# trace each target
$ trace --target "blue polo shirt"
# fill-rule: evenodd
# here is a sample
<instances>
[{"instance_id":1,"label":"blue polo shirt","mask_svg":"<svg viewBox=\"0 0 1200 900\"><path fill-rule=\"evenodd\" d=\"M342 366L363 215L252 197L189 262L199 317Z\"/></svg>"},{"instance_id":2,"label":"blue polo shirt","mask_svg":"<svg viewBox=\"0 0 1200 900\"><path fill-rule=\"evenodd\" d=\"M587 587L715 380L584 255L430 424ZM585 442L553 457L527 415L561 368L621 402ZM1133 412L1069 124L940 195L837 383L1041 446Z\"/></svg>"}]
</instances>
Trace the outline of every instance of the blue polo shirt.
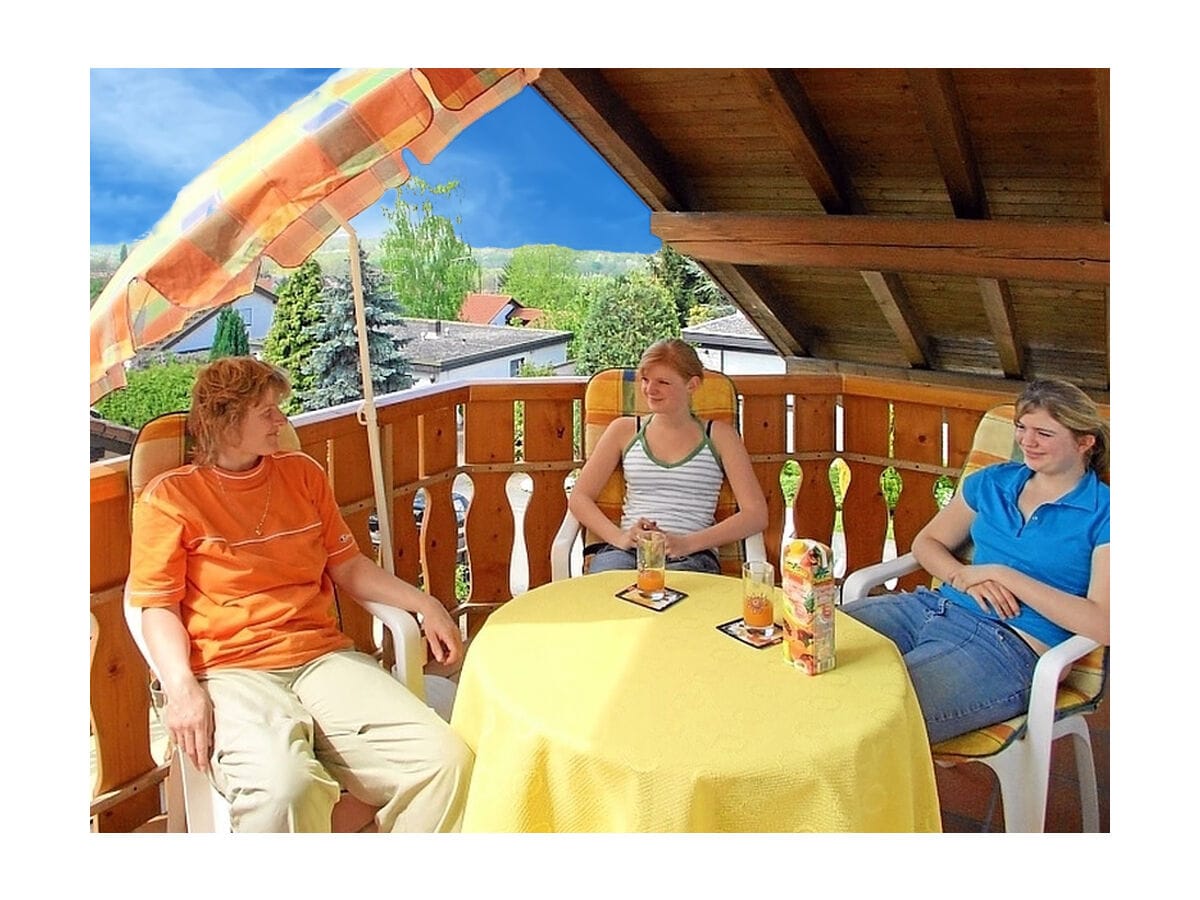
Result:
<instances>
[{"instance_id":1,"label":"blue polo shirt","mask_svg":"<svg viewBox=\"0 0 1200 900\"><path fill-rule=\"evenodd\" d=\"M1072 595L1085 596L1090 582L1092 550L1109 543L1109 489L1090 468L1074 489L1057 501L1039 506L1026 523L1017 505L1018 495L1033 473L1023 462L1010 462L992 465L967 476L962 485L963 500L976 514L971 529L975 564L1001 563ZM1018 616L1002 621L1054 647L1072 634L1022 602ZM971 596L943 583L938 591L959 606L983 618L1000 620L994 612L985 612Z\"/></svg>"}]
</instances>

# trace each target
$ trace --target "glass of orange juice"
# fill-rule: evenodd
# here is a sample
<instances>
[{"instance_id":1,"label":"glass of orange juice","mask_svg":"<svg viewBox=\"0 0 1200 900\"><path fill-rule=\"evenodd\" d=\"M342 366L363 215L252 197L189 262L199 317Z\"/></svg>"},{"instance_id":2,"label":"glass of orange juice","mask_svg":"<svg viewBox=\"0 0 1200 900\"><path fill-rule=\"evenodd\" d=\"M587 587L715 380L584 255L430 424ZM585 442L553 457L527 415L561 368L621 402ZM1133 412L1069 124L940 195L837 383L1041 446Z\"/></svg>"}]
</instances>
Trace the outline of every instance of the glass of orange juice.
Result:
<instances>
[{"instance_id":1,"label":"glass of orange juice","mask_svg":"<svg viewBox=\"0 0 1200 900\"><path fill-rule=\"evenodd\" d=\"M763 561L746 561L742 567L743 603L743 619L747 630L755 634L767 637L774 635L774 599L775 593L774 568L770 563Z\"/></svg>"},{"instance_id":2,"label":"glass of orange juice","mask_svg":"<svg viewBox=\"0 0 1200 900\"><path fill-rule=\"evenodd\" d=\"M639 534L637 542L637 589L643 598L654 600L662 599L665 593L665 535L659 531L647 531Z\"/></svg>"}]
</instances>

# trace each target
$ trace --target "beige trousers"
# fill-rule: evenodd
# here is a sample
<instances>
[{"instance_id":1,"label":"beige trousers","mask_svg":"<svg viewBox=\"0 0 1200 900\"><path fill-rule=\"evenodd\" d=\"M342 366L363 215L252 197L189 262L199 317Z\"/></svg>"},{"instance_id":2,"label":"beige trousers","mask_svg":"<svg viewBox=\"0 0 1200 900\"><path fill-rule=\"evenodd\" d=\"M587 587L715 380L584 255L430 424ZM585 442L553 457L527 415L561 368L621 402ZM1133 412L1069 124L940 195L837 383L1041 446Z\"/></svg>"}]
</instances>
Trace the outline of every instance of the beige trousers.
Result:
<instances>
[{"instance_id":1,"label":"beige trousers","mask_svg":"<svg viewBox=\"0 0 1200 900\"><path fill-rule=\"evenodd\" d=\"M439 716L366 655L353 650L327 654L302 666L286 670L217 669L199 679L213 701L215 725L211 772L214 785L230 801L233 830L249 832L329 832L331 811L343 788L367 804L381 807L375 817L380 832L459 831L473 760L472 752Z\"/></svg>"}]
</instances>

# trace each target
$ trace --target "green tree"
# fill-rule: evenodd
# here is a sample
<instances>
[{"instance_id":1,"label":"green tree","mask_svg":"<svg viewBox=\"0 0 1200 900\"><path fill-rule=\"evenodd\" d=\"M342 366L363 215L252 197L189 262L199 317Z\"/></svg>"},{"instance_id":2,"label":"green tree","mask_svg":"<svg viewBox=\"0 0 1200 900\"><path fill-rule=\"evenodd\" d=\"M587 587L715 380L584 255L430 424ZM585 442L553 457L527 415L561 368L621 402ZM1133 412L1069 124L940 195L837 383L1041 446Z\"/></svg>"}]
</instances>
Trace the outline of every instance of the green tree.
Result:
<instances>
[{"instance_id":1,"label":"green tree","mask_svg":"<svg viewBox=\"0 0 1200 900\"><path fill-rule=\"evenodd\" d=\"M453 198L459 190L459 183L454 181L432 187L419 178L413 177L398 190L394 208L383 207L389 226L380 243L381 265L389 280L392 294L399 302L404 315L431 319L456 320L466 293L479 290L482 269L473 257L471 247L458 236L455 228L461 224L461 217L448 218L433 212L434 198Z\"/></svg>"},{"instance_id":2,"label":"green tree","mask_svg":"<svg viewBox=\"0 0 1200 900\"><path fill-rule=\"evenodd\" d=\"M526 306L545 310L551 322L559 311L568 312L574 304L580 277L577 267L575 250L555 245L527 245L515 249L500 277L500 289Z\"/></svg>"},{"instance_id":3,"label":"green tree","mask_svg":"<svg viewBox=\"0 0 1200 900\"><path fill-rule=\"evenodd\" d=\"M681 327L697 323L693 319L692 310L700 305L706 308L698 322L714 316L707 308L729 305L720 290L712 280L692 259L679 253L664 242L658 252L649 258L647 262L651 275L666 288L674 302Z\"/></svg>"},{"instance_id":4,"label":"green tree","mask_svg":"<svg viewBox=\"0 0 1200 900\"><path fill-rule=\"evenodd\" d=\"M322 297L322 316L311 328L311 338L315 346L304 366L305 374L313 378L312 386L300 398L304 410L320 409L363 397L352 285L348 276L330 279ZM377 395L408 388L412 383L408 358L401 349L409 340L396 335L390 329L403 328L394 299L386 291L384 273L367 261L365 252L360 246L359 255L362 268L364 312L368 335L367 339L374 391Z\"/></svg>"},{"instance_id":5,"label":"green tree","mask_svg":"<svg viewBox=\"0 0 1200 900\"><path fill-rule=\"evenodd\" d=\"M231 306L226 306L221 309L217 319L216 331L208 359L213 360L229 356L244 356L249 354L249 348L247 328L239 312Z\"/></svg>"},{"instance_id":6,"label":"green tree","mask_svg":"<svg viewBox=\"0 0 1200 900\"><path fill-rule=\"evenodd\" d=\"M120 247L118 259L118 265L123 264L126 260L128 256L128 252L127 245L123 243Z\"/></svg>"},{"instance_id":7,"label":"green tree","mask_svg":"<svg viewBox=\"0 0 1200 900\"><path fill-rule=\"evenodd\" d=\"M311 256L281 285L272 324L263 344L263 359L279 366L289 373L293 389L284 411L290 415L301 410L300 398L312 390L314 378L305 369L305 364L315 348L311 330L320 320L323 279L320 264Z\"/></svg>"},{"instance_id":8,"label":"green tree","mask_svg":"<svg viewBox=\"0 0 1200 900\"><path fill-rule=\"evenodd\" d=\"M656 340L680 336L681 331L674 304L665 287L646 272L635 272L619 281L614 292L600 296L592 306L576 339L575 354L575 369L578 374L590 375L606 367L636 365L644 349Z\"/></svg>"},{"instance_id":9,"label":"green tree","mask_svg":"<svg viewBox=\"0 0 1200 900\"><path fill-rule=\"evenodd\" d=\"M105 419L138 429L151 419L164 413L190 408L192 386L195 380L198 364L170 359L141 369L131 369L126 373L127 385L103 398L94 406Z\"/></svg>"},{"instance_id":10,"label":"green tree","mask_svg":"<svg viewBox=\"0 0 1200 900\"><path fill-rule=\"evenodd\" d=\"M620 278L604 275L587 275L579 278L575 286L574 293L557 307L545 310L544 327L571 332L575 336L568 346L568 358L574 359L577 340L590 310L600 298L610 295L618 290Z\"/></svg>"},{"instance_id":11,"label":"green tree","mask_svg":"<svg viewBox=\"0 0 1200 900\"><path fill-rule=\"evenodd\" d=\"M111 276L109 275L90 275L90 303L94 302L106 286Z\"/></svg>"}]
</instances>

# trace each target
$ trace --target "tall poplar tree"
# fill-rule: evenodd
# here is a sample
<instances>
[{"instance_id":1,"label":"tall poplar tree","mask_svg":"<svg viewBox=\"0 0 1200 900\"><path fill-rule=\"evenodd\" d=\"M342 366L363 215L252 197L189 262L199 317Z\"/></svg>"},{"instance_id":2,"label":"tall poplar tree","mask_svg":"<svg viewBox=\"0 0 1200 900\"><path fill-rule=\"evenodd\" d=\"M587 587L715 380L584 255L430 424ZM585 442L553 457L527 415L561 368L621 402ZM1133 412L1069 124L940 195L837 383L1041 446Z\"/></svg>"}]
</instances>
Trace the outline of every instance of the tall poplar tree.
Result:
<instances>
[{"instance_id":1,"label":"tall poplar tree","mask_svg":"<svg viewBox=\"0 0 1200 900\"><path fill-rule=\"evenodd\" d=\"M466 293L480 290L481 270L473 256L471 247L458 236L456 229L461 223L461 217L449 218L434 212L434 199L450 200L459 191L459 183L453 181L432 187L418 177L413 177L398 189L394 208L383 207L383 211L390 224L380 243L381 265L389 281L391 290L405 316L455 321Z\"/></svg>"}]
</instances>

